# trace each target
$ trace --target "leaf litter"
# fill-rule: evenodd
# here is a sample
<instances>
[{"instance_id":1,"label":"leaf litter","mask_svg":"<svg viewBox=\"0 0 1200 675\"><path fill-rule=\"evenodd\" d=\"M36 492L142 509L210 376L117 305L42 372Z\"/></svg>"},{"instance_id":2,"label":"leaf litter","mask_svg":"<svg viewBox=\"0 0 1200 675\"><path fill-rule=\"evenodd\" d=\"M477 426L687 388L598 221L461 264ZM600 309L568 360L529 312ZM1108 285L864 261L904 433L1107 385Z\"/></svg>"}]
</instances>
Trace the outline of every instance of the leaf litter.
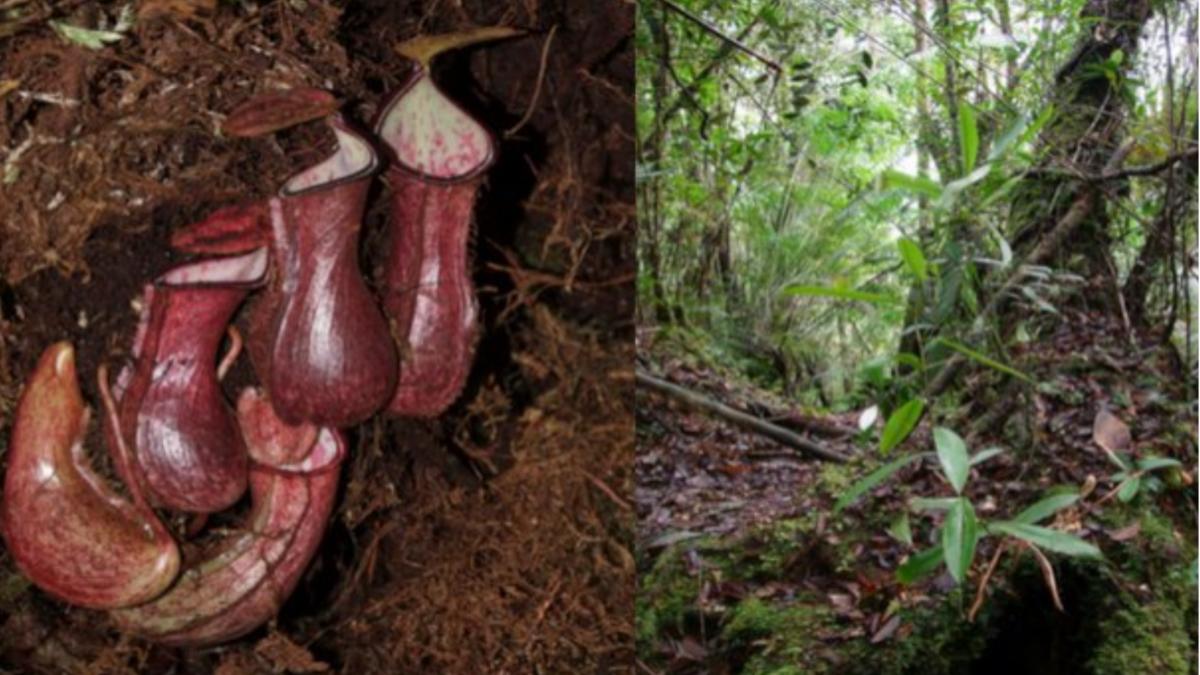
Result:
<instances>
[{"instance_id":1,"label":"leaf litter","mask_svg":"<svg viewBox=\"0 0 1200 675\"><path fill-rule=\"evenodd\" d=\"M807 459L774 464L755 461L756 456L790 454L775 443L684 408L666 398L640 392L637 411L639 443L637 486L639 565L645 575L663 555L683 551L692 558L739 555L742 564L753 560L774 527L798 516L821 514L806 540L794 540L792 562L785 563L783 578L736 571L716 584L701 585L695 601L708 623L704 634L664 635L643 660L674 673L735 669L748 657L745 650L723 642L720 628L732 604L711 602L712 593L726 592L728 602L748 597L769 598L785 607L797 597L823 598L840 628L820 636L831 648L827 660L838 662L837 645L862 638L873 644L900 638L912 630L894 610L933 603L955 586L944 571L907 587L895 581L896 568L919 551L928 549L941 512L928 517L909 509L916 498L953 496L931 459L912 464L850 505L841 517L832 515L836 496L821 493L821 465ZM1165 484L1148 498L1170 519L1177 538L1196 530L1196 501L1193 486L1197 452L1195 400L1174 349L1147 335L1131 346L1117 319L1076 309L1042 342L1015 345L1012 358L1037 383L1013 388L992 372L978 371L965 384L969 402L939 424L969 430L969 450L989 449L989 460L972 465L965 494L985 520L1009 519L1056 488L1078 491L1080 498L1044 524L1071 533L1105 549L1144 547L1139 519L1108 525L1100 495L1115 485L1110 452L1181 460L1180 489ZM740 401L776 399L717 368L701 365L639 333L639 343L652 346L639 356L671 381L738 406ZM978 584L983 604L1003 587L1019 556L1007 556L993 578L1002 540L993 537L983 540L963 589L974 593ZM853 471L855 481L882 462L871 439L858 446L846 438L838 449L869 462ZM1050 558L1035 548L1031 557L1046 582L1048 605L1063 604ZM934 449L928 419L891 456ZM825 564L838 546L848 547L849 567ZM830 416L830 425L855 425L858 414ZM680 639L695 641L690 659L680 656ZM1003 417L988 413L1000 407L1007 411ZM896 516L911 513L901 528Z\"/></svg>"}]
</instances>

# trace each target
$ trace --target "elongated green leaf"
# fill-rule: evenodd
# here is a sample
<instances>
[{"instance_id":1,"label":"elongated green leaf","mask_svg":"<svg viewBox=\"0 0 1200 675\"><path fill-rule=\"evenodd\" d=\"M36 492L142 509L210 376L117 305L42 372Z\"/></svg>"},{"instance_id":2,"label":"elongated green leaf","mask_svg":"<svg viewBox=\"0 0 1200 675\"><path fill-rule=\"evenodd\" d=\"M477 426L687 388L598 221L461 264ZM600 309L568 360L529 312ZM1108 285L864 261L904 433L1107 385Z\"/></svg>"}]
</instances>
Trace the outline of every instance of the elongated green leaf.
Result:
<instances>
[{"instance_id":1,"label":"elongated green leaf","mask_svg":"<svg viewBox=\"0 0 1200 675\"><path fill-rule=\"evenodd\" d=\"M886 454L903 441L911 432L918 422L924 410L924 402L920 399L914 399L907 402L889 416L880 440L880 452Z\"/></svg>"},{"instance_id":2,"label":"elongated green leaf","mask_svg":"<svg viewBox=\"0 0 1200 675\"><path fill-rule=\"evenodd\" d=\"M1020 137L1022 133L1029 125L1030 119L1028 113L1021 113L1017 117L1003 133L992 143L988 154L987 161L992 161L1003 157L1014 143Z\"/></svg>"},{"instance_id":3,"label":"elongated green leaf","mask_svg":"<svg viewBox=\"0 0 1200 675\"><path fill-rule=\"evenodd\" d=\"M790 285L784 288L784 293L790 295L824 297L837 299L862 301L877 304L891 304L892 299L884 295L840 287L825 287L809 285Z\"/></svg>"},{"instance_id":4,"label":"elongated green leaf","mask_svg":"<svg viewBox=\"0 0 1200 675\"><path fill-rule=\"evenodd\" d=\"M1056 110L1053 105L1049 105L1042 110L1032 123L1028 125L1022 133L1020 139L1017 143L1018 147L1024 145L1036 136L1041 130L1056 114Z\"/></svg>"},{"instance_id":5,"label":"elongated green leaf","mask_svg":"<svg viewBox=\"0 0 1200 675\"><path fill-rule=\"evenodd\" d=\"M998 447L991 447L977 453L970 458L970 465L975 466L1003 453L1003 449Z\"/></svg>"},{"instance_id":6,"label":"elongated green leaf","mask_svg":"<svg viewBox=\"0 0 1200 675\"><path fill-rule=\"evenodd\" d=\"M1179 461L1171 458L1155 457L1148 457L1137 461L1137 468L1143 472L1147 472L1170 467L1178 467L1182 466Z\"/></svg>"},{"instance_id":7,"label":"elongated green leaf","mask_svg":"<svg viewBox=\"0 0 1200 675\"><path fill-rule=\"evenodd\" d=\"M834 511L839 512L847 506L855 501L861 496L881 483L905 466L928 455L928 453L918 453L897 459L877 469L858 482L851 486L835 505Z\"/></svg>"},{"instance_id":8,"label":"elongated green leaf","mask_svg":"<svg viewBox=\"0 0 1200 675\"><path fill-rule=\"evenodd\" d=\"M962 178L947 183L944 187L942 196L939 202L939 208L948 209L957 195L967 188L977 183L987 177L990 172L991 167L986 164L977 168Z\"/></svg>"},{"instance_id":9,"label":"elongated green leaf","mask_svg":"<svg viewBox=\"0 0 1200 675\"><path fill-rule=\"evenodd\" d=\"M923 511L938 511L947 510L953 506L958 500L958 498L915 498L911 500L910 505L912 509Z\"/></svg>"},{"instance_id":10,"label":"elongated green leaf","mask_svg":"<svg viewBox=\"0 0 1200 675\"><path fill-rule=\"evenodd\" d=\"M942 427L937 427L932 430L938 457L944 474L956 493L961 494L968 477L970 466L970 459L963 439L952 430Z\"/></svg>"},{"instance_id":11,"label":"elongated green leaf","mask_svg":"<svg viewBox=\"0 0 1200 675\"><path fill-rule=\"evenodd\" d=\"M1035 525L1013 521L998 521L990 524L988 529L994 532L1011 536L1027 541L1043 549L1052 551L1066 555L1082 557L1101 557L1100 550L1095 546L1073 535L1060 531Z\"/></svg>"},{"instance_id":12,"label":"elongated green leaf","mask_svg":"<svg viewBox=\"0 0 1200 675\"><path fill-rule=\"evenodd\" d=\"M972 107L965 103L960 103L959 107L958 126L960 144L962 153L963 167L963 174L969 174L975 168L979 144L978 132L975 113Z\"/></svg>"},{"instance_id":13,"label":"elongated green leaf","mask_svg":"<svg viewBox=\"0 0 1200 675\"><path fill-rule=\"evenodd\" d=\"M935 200L941 198L942 188L940 184L926 177L911 175L889 169L883 172L883 189L900 189L919 194Z\"/></svg>"},{"instance_id":14,"label":"elongated green leaf","mask_svg":"<svg viewBox=\"0 0 1200 675\"><path fill-rule=\"evenodd\" d=\"M897 243L901 256L909 270L919 281L924 282L927 278L927 262L919 246L911 240L907 238L901 238Z\"/></svg>"},{"instance_id":15,"label":"elongated green leaf","mask_svg":"<svg viewBox=\"0 0 1200 675\"><path fill-rule=\"evenodd\" d=\"M939 337L936 341L988 367L1016 378L1031 384L1036 384L1033 380L1023 373L1011 367L973 350L963 345L948 339Z\"/></svg>"},{"instance_id":16,"label":"elongated green leaf","mask_svg":"<svg viewBox=\"0 0 1200 675\"><path fill-rule=\"evenodd\" d=\"M118 42L125 36L121 33L112 31L88 29L58 21L49 21L50 26L65 40L93 50L104 48L109 43Z\"/></svg>"},{"instance_id":17,"label":"elongated green leaf","mask_svg":"<svg viewBox=\"0 0 1200 675\"><path fill-rule=\"evenodd\" d=\"M962 583L973 561L977 540L977 522L973 507L966 498L959 498L948 512L942 527L942 538L943 558L951 575L957 583Z\"/></svg>"},{"instance_id":18,"label":"elongated green leaf","mask_svg":"<svg viewBox=\"0 0 1200 675\"><path fill-rule=\"evenodd\" d=\"M943 547L939 545L911 556L897 568L896 575L897 581L903 584L910 584L926 576L934 571L943 560Z\"/></svg>"},{"instance_id":19,"label":"elongated green leaf","mask_svg":"<svg viewBox=\"0 0 1200 675\"><path fill-rule=\"evenodd\" d=\"M1063 493L1045 497L1026 508L1015 517L1014 521L1027 524L1034 524L1075 503L1079 498L1078 493Z\"/></svg>"}]
</instances>

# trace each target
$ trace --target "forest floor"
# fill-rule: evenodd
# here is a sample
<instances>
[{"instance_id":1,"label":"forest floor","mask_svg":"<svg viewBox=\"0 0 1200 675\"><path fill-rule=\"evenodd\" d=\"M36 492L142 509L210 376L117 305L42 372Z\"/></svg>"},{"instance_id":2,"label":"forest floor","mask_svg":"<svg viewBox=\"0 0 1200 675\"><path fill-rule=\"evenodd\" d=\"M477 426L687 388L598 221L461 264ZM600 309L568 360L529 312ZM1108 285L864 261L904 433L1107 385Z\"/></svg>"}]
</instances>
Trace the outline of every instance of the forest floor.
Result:
<instances>
[{"instance_id":1,"label":"forest floor","mask_svg":"<svg viewBox=\"0 0 1200 675\"><path fill-rule=\"evenodd\" d=\"M875 434L840 439L814 435L810 438L854 457L848 465L819 462L654 393L638 394L638 622L639 659L650 673L945 673L1086 673L1098 675L1139 672L1194 673L1196 660L1196 401L1172 348L1149 337L1132 340L1117 320L1074 311L1048 340L1019 346L1011 356L1037 385L1003 385L992 371L977 372L964 382L967 393L938 424L963 429L973 453L992 446L1004 451L974 468L965 492L983 521L1010 517L1051 492L1075 490L1083 496L1047 524L1098 545L1105 557L1100 563L1051 556L1054 581L1065 611L1055 610L1044 571L1032 556L991 535L980 541L973 573L960 588L944 569L910 585L898 583L895 570L909 557L937 543L930 537L941 516L914 512L906 534L896 524L914 498L952 496L934 461L911 464L837 514L833 506L854 482L899 453L932 449L930 422L926 419L891 457L880 459ZM741 408L756 400L779 400L665 340L638 354L649 370L668 380ZM1123 450L1135 456L1180 459L1185 470L1144 477L1141 490L1128 503L1116 497L1115 468L1096 442L1097 416L1109 410L1131 434ZM830 426L854 426L856 415L827 416ZM968 435L971 421L995 419Z\"/></svg>"},{"instance_id":2,"label":"forest floor","mask_svg":"<svg viewBox=\"0 0 1200 675\"><path fill-rule=\"evenodd\" d=\"M289 86L327 87L336 93L349 117L364 125L405 70L393 46L410 37L483 25L517 25L531 34L447 59L436 75L447 90L497 133L499 155L477 203L474 260L484 328L468 389L448 413L433 420L372 420L354 430L335 517L316 559L276 622L231 645L204 651L166 649L119 635L99 613L70 609L33 590L0 549L0 672L71 673L446 672L627 672L632 659L633 554L632 473L633 87L632 6L618 2L356 2L345 8L324 0L218 4L215 0L145 0L120 38L101 50L70 44L49 23L116 28L118 7L97 1L7 1L0 23L0 156L0 449L4 449L20 385L45 346L64 338L75 344L85 399L96 403L96 366L126 358L137 316L131 305L141 287L180 259L165 245L172 232L222 206L272 195L287 176L330 151L333 137L314 123L263 139L228 139L216 132L225 113L258 92ZM376 273L389 201L377 181L363 226L364 269ZM231 395L253 377L244 359L225 381ZM111 477L96 428L87 442L96 463ZM237 523L235 512L215 524Z\"/></svg>"}]
</instances>

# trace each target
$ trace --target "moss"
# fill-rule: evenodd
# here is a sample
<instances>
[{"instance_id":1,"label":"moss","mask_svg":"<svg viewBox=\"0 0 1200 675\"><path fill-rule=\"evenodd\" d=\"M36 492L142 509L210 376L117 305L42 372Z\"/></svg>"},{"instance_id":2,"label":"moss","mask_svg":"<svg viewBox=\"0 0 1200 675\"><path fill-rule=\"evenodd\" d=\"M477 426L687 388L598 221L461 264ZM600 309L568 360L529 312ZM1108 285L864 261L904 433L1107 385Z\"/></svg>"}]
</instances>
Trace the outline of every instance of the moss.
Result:
<instances>
[{"instance_id":1,"label":"moss","mask_svg":"<svg viewBox=\"0 0 1200 675\"><path fill-rule=\"evenodd\" d=\"M661 636L680 636L687 632L689 624L700 616L696 603L702 584L701 575L690 572L685 557L688 551L700 551L704 564L711 567L712 578L724 578L729 566L729 549L712 538L705 538L691 542L676 544L662 553L648 572L640 576L636 605L636 635L639 651L644 654L655 645Z\"/></svg>"},{"instance_id":2,"label":"moss","mask_svg":"<svg viewBox=\"0 0 1200 675\"><path fill-rule=\"evenodd\" d=\"M893 639L877 645L871 645L866 637L858 641L854 656L848 660L856 665L847 672L857 675L954 675L969 671L969 666L984 650L988 634L987 625L989 614L985 612L974 624L968 623L964 614L962 593L956 590L925 605L900 610L901 626L910 626L911 630L906 637Z\"/></svg>"},{"instance_id":3,"label":"moss","mask_svg":"<svg viewBox=\"0 0 1200 675\"><path fill-rule=\"evenodd\" d=\"M757 598L749 598L736 605L722 629L722 638L732 651L754 650L741 671L746 675L784 675L799 674L822 675L835 672L830 661L826 659L820 636L835 629L835 620L828 608L823 605L800 603L775 605L769 604Z\"/></svg>"},{"instance_id":4,"label":"moss","mask_svg":"<svg viewBox=\"0 0 1200 675\"><path fill-rule=\"evenodd\" d=\"M1088 671L1094 675L1124 675L1132 673L1153 673L1157 675L1188 675L1195 662L1194 649L1190 636L1187 617L1195 615L1194 608L1189 612L1168 599L1157 599L1145 605L1134 605L1116 612L1102 622L1100 627L1101 639L1088 665Z\"/></svg>"},{"instance_id":5,"label":"moss","mask_svg":"<svg viewBox=\"0 0 1200 675\"><path fill-rule=\"evenodd\" d=\"M835 500L839 498L860 478L860 470L848 464L824 463L821 467L814 488L821 494L828 498ZM865 471L861 475L866 475Z\"/></svg>"},{"instance_id":6,"label":"moss","mask_svg":"<svg viewBox=\"0 0 1200 675\"><path fill-rule=\"evenodd\" d=\"M1139 534L1109 556L1129 586L1151 589L1149 598L1136 599L1126 594L1119 595L1099 612L1098 635L1095 651L1088 663L1088 672L1097 675L1142 672L1160 675L1187 675L1195 672L1197 615L1196 574L1197 566L1194 536L1183 536L1175 523L1152 508L1126 506L1104 515L1104 520L1112 519L1124 524L1136 518L1140 524Z\"/></svg>"},{"instance_id":7,"label":"moss","mask_svg":"<svg viewBox=\"0 0 1200 675\"><path fill-rule=\"evenodd\" d=\"M742 673L750 675L954 675L968 671L968 666L982 653L987 633L980 624L968 624L962 614L957 593L925 605L899 610L903 635L873 645L867 635L833 646L825 645L821 636L842 634L848 626L840 623L823 603L768 604L756 598L747 599L737 606L723 629L722 637L732 650L753 650L746 660Z\"/></svg>"}]
</instances>

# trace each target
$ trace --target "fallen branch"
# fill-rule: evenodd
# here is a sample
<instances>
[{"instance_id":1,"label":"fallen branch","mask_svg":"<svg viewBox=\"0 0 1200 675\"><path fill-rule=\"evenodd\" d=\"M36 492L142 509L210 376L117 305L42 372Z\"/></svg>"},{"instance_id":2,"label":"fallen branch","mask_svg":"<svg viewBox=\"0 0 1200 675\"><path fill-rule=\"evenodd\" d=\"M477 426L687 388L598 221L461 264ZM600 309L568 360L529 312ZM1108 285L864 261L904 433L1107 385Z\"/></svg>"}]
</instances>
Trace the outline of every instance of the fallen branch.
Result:
<instances>
[{"instance_id":1,"label":"fallen branch","mask_svg":"<svg viewBox=\"0 0 1200 675\"><path fill-rule=\"evenodd\" d=\"M765 436L782 444L810 454L825 460L843 463L850 461L848 457L800 436L786 429L734 409L703 395L686 389L638 370L636 374L636 382L640 385L675 398L755 433Z\"/></svg>"}]
</instances>

